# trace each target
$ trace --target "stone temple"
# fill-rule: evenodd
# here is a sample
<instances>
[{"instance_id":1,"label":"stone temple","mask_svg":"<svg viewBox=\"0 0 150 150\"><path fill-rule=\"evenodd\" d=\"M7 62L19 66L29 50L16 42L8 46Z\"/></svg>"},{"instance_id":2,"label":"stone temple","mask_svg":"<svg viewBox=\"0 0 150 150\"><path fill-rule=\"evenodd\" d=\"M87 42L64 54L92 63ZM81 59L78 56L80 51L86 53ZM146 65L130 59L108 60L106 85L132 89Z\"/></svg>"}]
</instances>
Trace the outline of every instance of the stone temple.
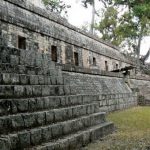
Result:
<instances>
[{"instance_id":1,"label":"stone temple","mask_svg":"<svg viewBox=\"0 0 150 150\"><path fill-rule=\"evenodd\" d=\"M114 124L106 120L104 113L127 108L138 105L138 98L141 97L144 99L141 103L150 104L149 95L150 97L150 77L143 74L136 75L135 62L121 54L118 48L91 35L86 33L71 25L65 20L56 14L48 13L44 10L33 5L25 0L1 0L0 3L0 150L70 150L79 149L84 146L93 141L111 133L114 131Z\"/></svg>"}]
</instances>

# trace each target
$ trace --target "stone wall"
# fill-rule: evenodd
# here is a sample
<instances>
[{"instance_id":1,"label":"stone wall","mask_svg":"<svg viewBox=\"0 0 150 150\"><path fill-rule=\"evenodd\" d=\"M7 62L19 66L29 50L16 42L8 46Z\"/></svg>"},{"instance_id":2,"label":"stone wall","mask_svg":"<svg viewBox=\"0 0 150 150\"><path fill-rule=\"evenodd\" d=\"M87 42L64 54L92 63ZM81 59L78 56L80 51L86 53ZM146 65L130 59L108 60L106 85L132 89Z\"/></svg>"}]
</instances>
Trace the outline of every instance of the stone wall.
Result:
<instances>
[{"instance_id":1,"label":"stone wall","mask_svg":"<svg viewBox=\"0 0 150 150\"><path fill-rule=\"evenodd\" d=\"M34 50L23 50L0 45L0 150L40 150L56 149L59 150L74 150L79 149L89 143L111 133L114 129L113 123L106 121L105 113L100 111L97 100L99 96L95 95L78 94L71 90L73 86L67 85L65 84L65 80L60 67L54 65L56 64L49 60L48 55Z\"/></svg>"},{"instance_id":2,"label":"stone wall","mask_svg":"<svg viewBox=\"0 0 150 150\"><path fill-rule=\"evenodd\" d=\"M5 41L8 46L14 47L18 47L18 36L26 37L26 49L33 49L35 48L44 53L51 53L51 46L53 45L57 46L57 54L58 58L57 63L66 64L74 64L74 52L78 53L79 66L89 68L96 68L101 70L105 70L105 63L107 60L108 66L108 70L116 69L116 63L120 69L130 65L134 63L123 56L119 51L119 49L112 45L100 40L99 39L81 31L68 23L65 19L58 16L54 14L49 14L44 10L43 10L23 1L19 3L15 0L2 0L0 3L1 10L0 15L0 25L1 35L3 39L7 39ZM96 60L96 65L93 65L93 58L97 59Z\"/></svg>"},{"instance_id":3,"label":"stone wall","mask_svg":"<svg viewBox=\"0 0 150 150\"><path fill-rule=\"evenodd\" d=\"M149 105L150 107L150 80L145 78L144 80L138 79L139 80L131 79L130 81L131 89L133 87L137 89L138 89L138 104L141 105Z\"/></svg>"},{"instance_id":4,"label":"stone wall","mask_svg":"<svg viewBox=\"0 0 150 150\"><path fill-rule=\"evenodd\" d=\"M71 71L63 71L64 81L64 83L69 86L70 86L71 90L72 93L84 95L96 95L98 97L96 101L99 103L99 108L100 106L101 111L110 111L121 110L127 108L132 107L137 105L137 93L136 91L132 91L128 84L126 83L124 78L121 77L121 75L105 73L106 72L101 73L101 75L97 74L92 73L88 73L82 72L80 69L80 74L78 70L73 70ZM87 97L88 100L88 96Z\"/></svg>"}]
</instances>

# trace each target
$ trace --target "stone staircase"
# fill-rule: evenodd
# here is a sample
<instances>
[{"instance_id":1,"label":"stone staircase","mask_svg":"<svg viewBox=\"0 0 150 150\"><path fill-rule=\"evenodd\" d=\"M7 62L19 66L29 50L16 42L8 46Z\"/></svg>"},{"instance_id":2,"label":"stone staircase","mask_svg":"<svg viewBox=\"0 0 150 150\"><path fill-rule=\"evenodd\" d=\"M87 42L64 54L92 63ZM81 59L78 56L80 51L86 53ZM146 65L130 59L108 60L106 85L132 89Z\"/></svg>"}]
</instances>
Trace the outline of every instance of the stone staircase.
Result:
<instances>
[{"instance_id":1,"label":"stone staircase","mask_svg":"<svg viewBox=\"0 0 150 150\"><path fill-rule=\"evenodd\" d=\"M97 102L98 96L94 95L77 95L71 91L69 85L64 85L64 78L61 71L61 68L56 66L52 61L51 63L49 54L44 54L34 50L21 50L9 47L1 46L0 49L0 150L69 150L78 149L87 144L112 132L114 127L112 123L106 121L104 112L100 112Z\"/></svg>"}]
</instances>

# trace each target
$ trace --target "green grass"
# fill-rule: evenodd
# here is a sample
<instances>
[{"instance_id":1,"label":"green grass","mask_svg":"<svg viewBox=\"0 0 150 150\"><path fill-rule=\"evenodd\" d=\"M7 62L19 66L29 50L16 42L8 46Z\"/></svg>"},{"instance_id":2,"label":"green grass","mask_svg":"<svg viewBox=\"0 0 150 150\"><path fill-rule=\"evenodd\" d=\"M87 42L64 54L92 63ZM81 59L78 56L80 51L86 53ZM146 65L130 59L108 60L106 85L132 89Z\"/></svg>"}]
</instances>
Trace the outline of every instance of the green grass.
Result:
<instances>
[{"instance_id":1,"label":"green grass","mask_svg":"<svg viewBox=\"0 0 150 150\"><path fill-rule=\"evenodd\" d=\"M116 112L109 114L107 118L114 123L117 129L117 132L113 133L113 134L106 137L101 141L96 141L95 143L91 144L86 148L89 150L150 150L150 107L137 107L126 110L117 112Z\"/></svg>"}]
</instances>

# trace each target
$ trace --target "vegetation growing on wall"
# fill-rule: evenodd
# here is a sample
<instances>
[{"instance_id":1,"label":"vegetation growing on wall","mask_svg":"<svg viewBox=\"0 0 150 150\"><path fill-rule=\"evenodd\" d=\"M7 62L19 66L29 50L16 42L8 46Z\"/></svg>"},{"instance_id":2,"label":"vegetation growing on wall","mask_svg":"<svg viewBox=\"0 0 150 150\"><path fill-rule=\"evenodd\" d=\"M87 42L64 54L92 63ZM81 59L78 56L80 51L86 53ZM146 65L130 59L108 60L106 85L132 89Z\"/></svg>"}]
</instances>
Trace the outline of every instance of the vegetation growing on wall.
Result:
<instances>
[{"instance_id":1,"label":"vegetation growing on wall","mask_svg":"<svg viewBox=\"0 0 150 150\"><path fill-rule=\"evenodd\" d=\"M61 0L42 0L47 9L51 11L52 12L58 13L59 14L65 17L66 14L67 16L67 9L71 7L71 6L66 4Z\"/></svg>"}]
</instances>

